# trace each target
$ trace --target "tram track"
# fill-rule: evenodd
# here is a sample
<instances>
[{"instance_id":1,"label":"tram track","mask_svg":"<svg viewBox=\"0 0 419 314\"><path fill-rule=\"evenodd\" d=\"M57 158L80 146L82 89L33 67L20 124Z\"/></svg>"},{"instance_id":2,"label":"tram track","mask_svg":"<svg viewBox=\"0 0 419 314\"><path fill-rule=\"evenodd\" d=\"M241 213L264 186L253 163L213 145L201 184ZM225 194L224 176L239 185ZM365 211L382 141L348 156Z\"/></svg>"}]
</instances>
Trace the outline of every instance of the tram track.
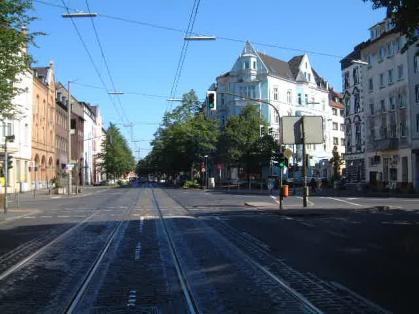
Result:
<instances>
[{"instance_id":1,"label":"tram track","mask_svg":"<svg viewBox=\"0 0 419 314\"><path fill-rule=\"evenodd\" d=\"M186 277L179 258L179 254L177 253L176 248L172 239L158 201L154 191L154 188L152 187L153 202L158 214L159 219L163 228L170 251L174 264L179 282L184 295L188 310L190 314L195 314L200 313L196 302L192 293L191 287Z\"/></svg>"},{"instance_id":2,"label":"tram track","mask_svg":"<svg viewBox=\"0 0 419 314\"><path fill-rule=\"evenodd\" d=\"M165 193L184 209L190 216L200 219L208 226L220 234L235 247L237 248L241 258L245 259L277 283L306 307L309 312L316 313L340 313L344 312L359 313L390 313L379 306L344 287L336 283L324 281L313 274L305 274L298 271L289 266L282 260L272 255L266 245L261 245L261 241L246 233L240 231L231 226L221 218L213 215L204 218L199 216L196 210L189 210L187 206L181 201L170 193L164 190Z\"/></svg>"}]
</instances>

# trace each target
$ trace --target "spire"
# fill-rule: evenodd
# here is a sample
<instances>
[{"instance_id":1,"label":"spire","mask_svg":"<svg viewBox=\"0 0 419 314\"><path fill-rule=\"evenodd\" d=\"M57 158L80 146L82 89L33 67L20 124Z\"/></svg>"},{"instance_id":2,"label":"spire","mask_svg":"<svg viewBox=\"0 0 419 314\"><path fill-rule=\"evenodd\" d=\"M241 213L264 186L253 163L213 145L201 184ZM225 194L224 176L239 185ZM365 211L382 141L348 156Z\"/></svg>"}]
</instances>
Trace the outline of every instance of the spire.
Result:
<instances>
[{"instance_id":1,"label":"spire","mask_svg":"<svg viewBox=\"0 0 419 314\"><path fill-rule=\"evenodd\" d=\"M256 51L249 41L246 41L246 42L241 54L243 55L248 54L256 55Z\"/></svg>"}]
</instances>

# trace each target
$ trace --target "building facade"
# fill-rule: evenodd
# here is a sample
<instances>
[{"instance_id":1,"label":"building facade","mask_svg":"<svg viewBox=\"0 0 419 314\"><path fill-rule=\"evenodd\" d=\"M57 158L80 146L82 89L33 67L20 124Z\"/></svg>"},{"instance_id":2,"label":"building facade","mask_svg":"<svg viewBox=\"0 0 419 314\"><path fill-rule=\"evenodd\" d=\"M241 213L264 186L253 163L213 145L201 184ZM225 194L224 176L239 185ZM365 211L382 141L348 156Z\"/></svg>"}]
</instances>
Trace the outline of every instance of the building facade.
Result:
<instances>
[{"instance_id":1,"label":"building facade","mask_svg":"<svg viewBox=\"0 0 419 314\"><path fill-rule=\"evenodd\" d=\"M55 154L56 176L57 180L61 180L61 185L65 185L66 179L66 166L68 163L68 102L66 96L66 89L59 81L56 85L56 108L55 131L56 136L55 139Z\"/></svg>"},{"instance_id":2,"label":"building facade","mask_svg":"<svg viewBox=\"0 0 419 314\"><path fill-rule=\"evenodd\" d=\"M417 63L418 46L412 45L406 52L402 52L402 48L406 42L405 37L398 32L389 18L386 19L370 28L370 39L355 47L354 51L342 60L342 67L345 91L346 115L346 128L352 132L352 137L347 132L347 150L346 159L348 176L350 167L353 161L349 153L355 148L357 160L364 159L363 163L365 174L351 177L356 180L364 181L374 188L381 189L395 189L406 190L419 189L418 157L417 153L419 129L419 114L417 97L415 89L418 83ZM366 64L357 64L354 59L366 60ZM355 72L359 78L355 85Z\"/></svg>"},{"instance_id":3,"label":"building facade","mask_svg":"<svg viewBox=\"0 0 419 314\"><path fill-rule=\"evenodd\" d=\"M32 138L32 155L33 167L31 167L31 176L33 188L45 188L50 186L50 182L55 176L55 129L55 97L56 99L55 88L54 65L51 61L48 67L33 68L34 76L33 83Z\"/></svg>"},{"instance_id":4,"label":"building facade","mask_svg":"<svg viewBox=\"0 0 419 314\"><path fill-rule=\"evenodd\" d=\"M8 172L8 184L9 192L13 192L17 191L24 192L30 190L31 186L31 178L29 170L30 162L32 158L32 121L33 75L32 70L19 75L17 82L18 86L24 91L13 99L13 104L20 112L15 120L5 120L0 128L0 140L2 159L4 158L4 146L5 136L15 135L14 141L7 144L10 163L11 167Z\"/></svg>"},{"instance_id":5,"label":"building facade","mask_svg":"<svg viewBox=\"0 0 419 314\"><path fill-rule=\"evenodd\" d=\"M207 111L207 115L215 119L219 120L221 127L224 127L229 117L240 114L241 110L249 103L253 103L258 106L263 117L269 125L269 132L274 138L279 139L279 119L284 116L322 116L325 143L319 144L306 144L307 152L310 156L313 165L332 156L333 144L332 128L335 123L331 121L335 118L333 109L329 103L329 85L312 67L307 55L297 56L288 61L283 61L256 51L248 41L241 54L230 71L217 77L216 84L211 88L217 91L216 111ZM278 109L280 117L276 114L275 110L266 104L241 98L241 96L253 99L259 99L270 103ZM294 150L297 161L301 162L302 148L298 144L297 147L289 147ZM341 139L344 135L339 133L337 146L341 149ZM340 121L336 132L340 132Z\"/></svg>"},{"instance_id":6,"label":"building facade","mask_svg":"<svg viewBox=\"0 0 419 314\"><path fill-rule=\"evenodd\" d=\"M84 153L83 176L84 177L83 181L85 185L89 185L93 184L94 178L93 180L94 160L94 151L93 147L95 142L96 130L96 119L95 112L88 103L82 103L84 111L83 119L84 117L84 138L83 147Z\"/></svg>"}]
</instances>

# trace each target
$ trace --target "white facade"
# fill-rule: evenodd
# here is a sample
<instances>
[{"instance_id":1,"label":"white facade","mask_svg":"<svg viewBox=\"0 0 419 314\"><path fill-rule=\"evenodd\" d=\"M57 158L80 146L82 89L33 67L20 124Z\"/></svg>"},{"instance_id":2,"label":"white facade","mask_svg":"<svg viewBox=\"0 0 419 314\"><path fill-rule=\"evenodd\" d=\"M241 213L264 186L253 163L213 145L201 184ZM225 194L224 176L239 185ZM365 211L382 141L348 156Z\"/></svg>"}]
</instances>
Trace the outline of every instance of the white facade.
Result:
<instances>
[{"instance_id":1,"label":"white facade","mask_svg":"<svg viewBox=\"0 0 419 314\"><path fill-rule=\"evenodd\" d=\"M95 115L93 111L87 103L83 103L84 135L83 144L84 157L83 170L83 183L86 185L90 185L93 183L94 161L95 156L93 147L95 142L96 130L96 119Z\"/></svg>"},{"instance_id":2,"label":"white facade","mask_svg":"<svg viewBox=\"0 0 419 314\"><path fill-rule=\"evenodd\" d=\"M26 72L18 76L17 86L24 91L18 95L13 99L13 103L18 109L20 113L16 119L3 121L3 124L0 129L0 139L1 151L4 152L4 146L5 136L10 135L15 135L15 140L11 143L7 143L8 151L12 158L12 167L9 171L8 185L9 189L8 192L20 191L24 192L29 190L31 185L31 177L29 172L29 168L32 154L31 146L32 148L32 117L33 85L33 77L32 72Z\"/></svg>"},{"instance_id":3,"label":"white facade","mask_svg":"<svg viewBox=\"0 0 419 314\"><path fill-rule=\"evenodd\" d=\"M103 118L99 106L91 106L91 109L94 111L96 119L95 120L95 124L93 136L93 176L93 183L95 184L99 183L105 179L100 166L101 161L100 157L99 157L103 150L102 143L105 138L106 134L103 127Z\"/></svg>"},{"instance_id":4,"label":"white facade","mask_svg":"<svg viewBox=\"0 0 419 314\"><path fill-rule=\"evenodd\" d=\"M414 44L403 54L401 50L405 43L405 37L396 31L389 18L370 28L371 36L369 40L357 46L353 52L342 60L342 70L346 88L345 94L347 106L346 111L346 124L347 130L356 123L361 126L362 133L355 144L358 159L364 158L365 175L363 179L372 187L380 189L392 189L397 188L404 190L419 189L419 99L418 75L417 56L419 50ZM359 68L359 89L353 88L346 78L351 77L355 68ZM352 100L356 92L359 96L359 119L355 121L355 116L350 115L358 109ZM367 61L368 65L355 65L349 61L357 58ZM347 146L346 162L348 168L352 162L350 158L351 149Z\"/></svg>"},{"instance_id":5,"label":"white facade","mask_svg":"<svg viewBox=\"0 0 419 314\"><path fill-rule=\"evenodd\" d=\"M286 62L269 56L256 51L250 43L246 44L241 54L230 71L218 77L215 88L217 92L217 111L207 112L208 115L219 120L222 128L226 123L228 118L233 115L238 115L249 102L259 106L261 114L270 126L269 132L277 139L279 134L279 118L271 106L255 101L250 101L230 94L243 96L254 99L259 99L270 103L278 109L280 116L298 116L309 115L322 116L324 124L324 136L325 142L321 144L307 144L307 152L312 158L312 163L316 163L325 158L331 158L333 147L332 123L328 123L337 117L333 116L332 109L329 105L329 85L314 70L307 55L297 56ZM297 147L296 154L301 156L301 148ZM339 142L344 134L339 133ZM339 129L342 118L339 117Z\"/></svg>"}]
</instances>

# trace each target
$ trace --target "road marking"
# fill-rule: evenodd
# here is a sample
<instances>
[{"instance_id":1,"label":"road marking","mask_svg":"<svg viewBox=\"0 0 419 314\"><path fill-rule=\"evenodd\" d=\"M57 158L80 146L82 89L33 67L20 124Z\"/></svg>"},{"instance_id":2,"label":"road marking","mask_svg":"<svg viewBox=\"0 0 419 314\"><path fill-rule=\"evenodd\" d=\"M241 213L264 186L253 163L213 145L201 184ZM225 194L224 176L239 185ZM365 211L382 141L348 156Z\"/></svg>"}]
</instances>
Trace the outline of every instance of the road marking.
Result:
<instances>
[{"instance_id":1,"label":"road marking","mask_svg":"<svg viewBox=\"0 0 419 314\"><path fill-rule=\"evenodd\" d=\"M137 293L136 290L130 290L128 298L127 306L130 307L134 307L136 304Z\"/></svg>"},{"instance_id":2,"label":"road marking","mask_svg":"<svg viewBox=\"0 0 419 314\"><path fill-rule=\"evenodd\" d=\"M22 218L26 219L34 219L37 217L33 216L26 216Z\"/></svg>"},{"instance_id":3,"label":"road marking","mask_svg":"<svg viewBox=\"0 0 419 314\"><path fill-rule=\"evenodd\" d=\"M309 198L307 198L308 205L312 206L316 205L311 201L309 199ZM303 197L302 196L298 196L296 197L303 200Z\"/></svg>"},{"instance_id":4,"label":"road marking","mask_svg":"<svg viewBox=\"0 0 419 314\"><path fill-rule=\"evenodd\" d=\"M279 204L279 202L276 198L275 196L271 195L270 197L278 204Z\"/></svg>"},{"instance_id":5,"label":"road marking","mask_svg":"<svg viewBox=\"0 0 419 314\"><path fill-rule=\"evenodd\" d=\"M141 216L140 219L140 223L139 230L141 234L143 232L144 222L144 216Z\"/></svg>"},{"instance_id":6,"label":"road marking","mask_svg":"<svg viewBox=\"0 0 419 314\"><path fill-rule=\"evenodd\" d=\"M140 259L141 251L141 244L142 243L138 242L135 250L135 259L136 261Z\"/></svg>"},{"instance_id":7,"label":"road marking","mask_svg":"<svg viewBox=\"0 0 419 314\"><path fill-rule=\"evenodd\" d=\"M57 218L70 218L70 216L64 215L58 215Z\"/></svg>"},{"instance_id":8,"label":"road marking","mask_svg":"<svg viewBox=\"0 0 419 314\"><path fill-rule=\"evenodd\" d=\"M54 216L40 216L40 218L52 218Z\"/></svg>"},{"instance_id":9,"label":"road marking","mask_svg":"<svg viewBox=\"0 0 419 314\"><path fill-rule=\"evenodd\" d=\"M345 203L356 206L358 206L362 207L363 205L357 203L351 202L344 200L336 198L330 197L326 197L329 199Z\"/></svg>"}]
</instances>

